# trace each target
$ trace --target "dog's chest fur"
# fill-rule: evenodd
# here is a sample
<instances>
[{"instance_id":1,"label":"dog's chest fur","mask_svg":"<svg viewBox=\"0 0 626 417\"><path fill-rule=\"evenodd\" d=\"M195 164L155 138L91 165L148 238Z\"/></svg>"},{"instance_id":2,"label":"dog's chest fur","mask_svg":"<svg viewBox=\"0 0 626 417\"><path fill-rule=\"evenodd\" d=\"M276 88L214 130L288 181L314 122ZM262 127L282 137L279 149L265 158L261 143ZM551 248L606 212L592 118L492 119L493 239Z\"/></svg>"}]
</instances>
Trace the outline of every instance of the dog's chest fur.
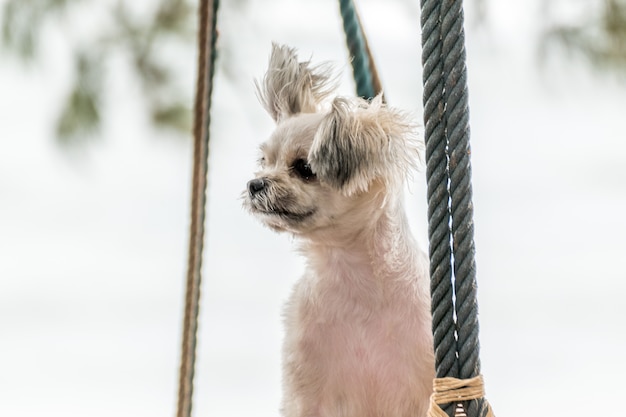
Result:
<instances>
[{"instance_id":1,"label":"dog's chest fur","mask_svg":"<svg viewBox=\"0 0 626 417\"><path fill-rule=\"evenodd\" d=\"M432 341L430 323L428 290L425 284L425 262L409 236L396 236L394 248L380 247L327 248L308 249L309 266L306 274L297 284L285 311L286 327L284 375L287 391L283 411L286 416L301 416L303 410L316 410L312 416L419 416L424 414L431 388L430 379L423 376L433 374ZM379 242L389 242L388 237Z\"/></svg>"}]
</instances>

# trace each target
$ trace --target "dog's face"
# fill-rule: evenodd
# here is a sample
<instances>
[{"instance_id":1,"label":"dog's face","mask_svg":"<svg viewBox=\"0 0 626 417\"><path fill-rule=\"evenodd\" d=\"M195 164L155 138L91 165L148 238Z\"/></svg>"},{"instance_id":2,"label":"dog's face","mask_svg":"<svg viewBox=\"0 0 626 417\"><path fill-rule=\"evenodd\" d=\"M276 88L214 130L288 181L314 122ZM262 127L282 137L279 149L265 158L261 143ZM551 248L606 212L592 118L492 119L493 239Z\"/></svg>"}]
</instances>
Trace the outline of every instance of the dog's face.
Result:
<instances>
[{"instance_id":1,"label":"dog's face","mask_svg":"<svg viewBox=\"0 0 626 417\"><path fill-rule=\"evenodd\" d=\"M260 168L253 180L249 181L245 203L248 209L270 227L276 230L298 232L321 226L323 222L325 207L319 202L332 200L334 194L330 188L321 182L311 168L309 161L309 153L313 139L323 115L311 113L292 117L279 124L269 140L261 145Z\"/></svg>"},{"instance_id":2,"label":"dog's face","mask_svg":"<svg viewBox=\"0 0 626 417\"><path fill-rule=\"evenodd\" d=\"M278 125L269 140L261 145L260 169L249 183L244 198L245 207L272 229L303 235L322 230L330 232L360 227L381 207L389 192L396 192L418 155L413 128L404 115L385 106L379 97L370 102L335 97L328 110L321 110L324 99L332 93L330 73L322 68L311 68L308 62L298 62L294 50L274 45L268 70L262 85L258 87L260 99Z\"/></svg>"}]
</instances>

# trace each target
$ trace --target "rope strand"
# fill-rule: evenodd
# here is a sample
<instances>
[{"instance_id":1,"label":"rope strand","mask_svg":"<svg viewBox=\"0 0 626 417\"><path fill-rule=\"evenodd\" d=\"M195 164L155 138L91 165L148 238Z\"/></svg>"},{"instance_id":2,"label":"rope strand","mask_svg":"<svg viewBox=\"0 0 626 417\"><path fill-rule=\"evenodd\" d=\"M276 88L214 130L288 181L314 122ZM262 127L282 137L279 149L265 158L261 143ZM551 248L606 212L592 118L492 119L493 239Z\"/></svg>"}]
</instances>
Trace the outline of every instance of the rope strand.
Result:
<instances>
[{"instance_id":1,"label":"rope strand","mask_svg":"<svg viewBox=\"0 0 626 417\"><path fill-rule=\"evenodd\" d=\"M369 45L353 0L339 0L340 10L347 44L353 69L353 73L356 86L356 91L358 96L366 99L371 99L383 91L382 86Z\"/></svg>"},{"instance_id":2,"label":"rope strand","mask_svg":"<svg viewBox=\"0 0 626 417\"><path fill-rule=\"evenodd\" d=\"M201 0L199 7L198 48L198 66L196 92L194 108L194 124L193 131L194 137L191 218L183 329L177 413L177 417L191 417L193 389L201 279L202 255L203 251L207 177L208 167L210 111L215 58L216 24L218 5L218 0Z\"/></svg>"}]
</instances>

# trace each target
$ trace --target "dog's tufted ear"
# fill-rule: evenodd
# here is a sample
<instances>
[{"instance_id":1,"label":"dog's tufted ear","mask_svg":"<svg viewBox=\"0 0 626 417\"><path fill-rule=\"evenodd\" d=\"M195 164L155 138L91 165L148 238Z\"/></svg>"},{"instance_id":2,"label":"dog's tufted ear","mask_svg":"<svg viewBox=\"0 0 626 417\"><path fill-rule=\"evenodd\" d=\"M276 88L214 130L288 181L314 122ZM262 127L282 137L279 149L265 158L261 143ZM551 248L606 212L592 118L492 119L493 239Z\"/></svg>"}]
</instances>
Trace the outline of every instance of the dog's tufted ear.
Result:
<instances>
[{"instance_id":1,"label":"dog's tufted ear","mask_svg":"<svg viewBox=\"0 0 626 417\"><path fill-rule=\"evenodd\" d=\"M322 122L316 133L308 158L312 169L320 180L341 191L346 195L366 191L375 179L388 186L401 186L407 175L419 160L421 147L416 135L416 127L405 114L387 107L382 101L382 94L370 102L360 99L351 101L344 98L337 98L333 101L331 110Z\"/></svg>"},{"instance_id":2,"label":"dog's tufted ear","mask_svg":"<svg viewBox=\"0 0 626 417\"><path fill-rule=\"evenodd\" d=\"M295 49L273 43L267 71L261 83L256 82L257 95L265 108L274 120L278 122L286 117L300 113L309 113L316 112L320 103L335 90L336 83L328 65L312 67L310 61L299 62Z\"/></svg>"}]
</instances>

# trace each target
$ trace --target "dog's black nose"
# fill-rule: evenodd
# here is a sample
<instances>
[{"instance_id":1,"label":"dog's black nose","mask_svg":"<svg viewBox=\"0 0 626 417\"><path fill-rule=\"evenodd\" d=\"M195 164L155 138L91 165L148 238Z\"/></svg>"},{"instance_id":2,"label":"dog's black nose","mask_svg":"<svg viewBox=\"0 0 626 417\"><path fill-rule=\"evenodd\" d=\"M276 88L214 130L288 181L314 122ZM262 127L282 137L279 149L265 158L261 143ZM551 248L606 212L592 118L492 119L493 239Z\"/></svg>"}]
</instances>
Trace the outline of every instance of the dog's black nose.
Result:
<instances>
[{"instance_id":1,"label":"dog's black nose","mask_svg":"<svg viewBox=\"0 0 626 417\"><path fill-rule=\"evenodd\" d=\"M255 178L257 179L250 180L247 185L248 185L248 189L251 196L253 196L262 191L265 189L267 184L265 179L261 178Z\"/></svg>"}]
</instances>

